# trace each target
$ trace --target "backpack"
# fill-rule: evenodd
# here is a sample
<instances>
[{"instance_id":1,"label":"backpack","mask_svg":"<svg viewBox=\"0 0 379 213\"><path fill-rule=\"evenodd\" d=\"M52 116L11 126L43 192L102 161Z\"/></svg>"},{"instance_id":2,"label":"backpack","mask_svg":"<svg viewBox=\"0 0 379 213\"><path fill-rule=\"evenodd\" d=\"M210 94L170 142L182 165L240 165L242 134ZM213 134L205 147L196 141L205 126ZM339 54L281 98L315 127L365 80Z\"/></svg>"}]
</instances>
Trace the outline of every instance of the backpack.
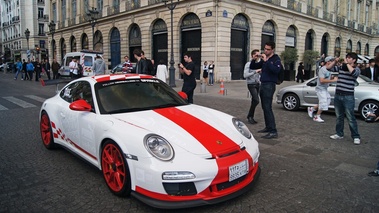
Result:
<instances>
[{"instance_id":1,"label":"backpack","mask_svg":"<svg viewBox=\"0 0 379 213\"><path fill-rule=\"evenodd\" d=\"M83 72L83 68L81 64L79 62L78 65L78 76L82 76Z\"/></svg>"},{"instance_id":2,"label":"backpack","mask_svg":"<svg viewBox=\"0 0 379 213\"><path fill-rule=\"evenodd\" d=\"M278 74L278 78L276 84L279 85L284 81L284 71L285 73L284 68L281 62L280 64L280 70Z\"/></svg>"},{"instance_id":3,"label":"backpack","mask_svg":"<svg viewBox=\"0 0 379 213\"><path fill-rule=\"evenodd\" d=\"M146 59L147 69L148 74L151 75L155 76L156 74L154 66L151 60L150 59Z\"/></svg>"}]
</instances>

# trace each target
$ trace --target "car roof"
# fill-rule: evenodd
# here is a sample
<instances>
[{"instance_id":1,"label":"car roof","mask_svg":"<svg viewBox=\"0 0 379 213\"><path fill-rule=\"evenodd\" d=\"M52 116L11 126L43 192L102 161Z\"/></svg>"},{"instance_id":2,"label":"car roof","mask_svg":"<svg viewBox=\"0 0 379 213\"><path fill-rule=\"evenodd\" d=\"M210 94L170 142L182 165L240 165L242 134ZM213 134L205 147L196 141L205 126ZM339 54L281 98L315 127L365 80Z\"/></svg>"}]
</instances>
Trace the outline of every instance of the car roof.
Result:
<instances>
[{"instance_id":1,"label":"car roof","mask_svg":"<svg viewBox=\"0 0 379 213\"><path fill-rule=\"evenodd\" d=\"M110 81L117 80L136 79L155 79L155 77L154 76L142 74L129 73L127 74L112 74L100 75L89 77L88 78L92 79L97 83L105 82Z\"/></svg>"}]
</instances>

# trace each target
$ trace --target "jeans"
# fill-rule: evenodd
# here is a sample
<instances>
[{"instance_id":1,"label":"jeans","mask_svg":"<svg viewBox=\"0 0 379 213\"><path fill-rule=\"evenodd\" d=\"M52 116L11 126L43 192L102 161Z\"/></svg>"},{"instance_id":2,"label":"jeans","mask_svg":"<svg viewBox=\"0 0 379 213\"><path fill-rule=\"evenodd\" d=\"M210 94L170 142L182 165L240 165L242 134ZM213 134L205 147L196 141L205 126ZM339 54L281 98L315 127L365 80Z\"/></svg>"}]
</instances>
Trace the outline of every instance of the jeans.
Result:
<instances>
[{"instance_id":1,"label":"jeans","mask_svg":"<svg viewBox=\"0 0 379 213\"><path fill-rule=\"evenodd\" d=\"M24 75L21 70L17 69L15 76L15 79L17 79L20 72L21 73L21 77L23 80L24 76Z\"/></svg>"},{"instance_id":2,"label":"jeans","mask_svg":"<svg viewBox=\"0 0 379 213\"><path fill-rule=\"evenodd\" d=\"M358 132L358 128L356 120L354 113L355 101L354 95L342 95L336 94L334 98L334 104L336 117L336 134L341 137L344 136L344 123L345 113L349 124L352 139L353 138L360 138L360 136Z\"/></svg>"},{"instance_id":3,"label":"jeans","mask_svg":"<svg viewBox=\"0 0 379 213\"><path fill-rule=\"evenodd\" d=\"M212 85L214 84L214 73L212 72L213 73L209 73L209 84Z\"/></svg>"},{"instance_id":4,"label":"jeans","mask_svg":"<svg viewBox=\"0 0 379 213\"><path fill-rule=\"evenodd\" d=\"M251 105L248 113L247 118L254 118L256 106L259 104L259 93L260 87L259 83L255 84L247 84L248 89L252 97L251 100Z\"/></svg>"},{"instance_id":5,"label":"jeans","mask_svg":"<svg viewBox=\"0 0 379 213\"><path fill-rule=\"evenodd\" d=\"M273 96L276 89L276 84L272 82L264 82L266 83L261 83L260 91L261 105L263 110L266 129L271 133L277 133L275 119L272 108Z\"/></svg>"}]
</instances>

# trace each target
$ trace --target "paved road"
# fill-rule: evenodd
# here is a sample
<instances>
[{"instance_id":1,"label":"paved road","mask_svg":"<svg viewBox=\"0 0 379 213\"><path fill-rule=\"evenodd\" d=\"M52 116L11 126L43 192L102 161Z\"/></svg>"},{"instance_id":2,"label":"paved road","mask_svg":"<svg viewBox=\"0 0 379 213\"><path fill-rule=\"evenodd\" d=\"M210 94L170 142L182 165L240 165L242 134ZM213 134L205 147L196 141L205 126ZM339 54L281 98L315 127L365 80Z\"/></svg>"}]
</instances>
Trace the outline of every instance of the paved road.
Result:
<instances>
[{"instance_id":1,"label":"paved road","mask_svg":"<svg viewBox=\"0 0 379 213\"><path fill-rule=\"evenodd\" d=\"M348 136L339 141L330 140L329 135L334 133L335 118L334 113L326 113L323 117L326 122L322 124L313 122L307 115L305 110L290 112L283 110L281 106L274 104L274 111L280 138L272 140L261 139L258 130L264 128L262 110L258 106L256 118L258 124L248 126L260 144L261 155L260 162L262 170L261 178L254 189L240 197L217 205L181 210L181 212L325 212L379 212L378 192L379 188L379 178L366 176L367 172L373 169L379 159L378 123L368 124L359 119L358 123L363 143L357 147ZM111 194L105 185L100 171L64 150L49 151L44 148L39 135L38 116L41 100L54 94L55 87L40 87L38 82L28 82L14 81L11 75L0 73L0 104L8 109L0 110L0 212L178 212L154 209L133 198L120 198ZM194 103L221 110L244 120L250 103L244 81L234 81L223 84L228 95L219 95L220 84L207 88L207 93L200 93L200 85L195 91ZM176 91L180 89L181 82L177 81ZM295 82L285 82L281 87ZM349 133L348 126L344 130ZM19 99L25 102L14 101Z\"/></svg>"}]
</instances>

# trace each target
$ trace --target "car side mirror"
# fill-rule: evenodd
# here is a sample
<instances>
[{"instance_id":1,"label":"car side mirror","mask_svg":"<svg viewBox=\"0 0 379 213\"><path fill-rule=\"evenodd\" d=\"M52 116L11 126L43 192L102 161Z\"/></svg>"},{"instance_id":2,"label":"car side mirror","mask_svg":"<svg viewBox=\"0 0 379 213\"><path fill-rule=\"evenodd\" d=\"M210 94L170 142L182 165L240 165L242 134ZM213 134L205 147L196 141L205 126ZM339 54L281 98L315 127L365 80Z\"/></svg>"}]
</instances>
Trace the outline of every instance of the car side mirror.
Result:
<instances>
[{"instance_id":1,"label":"car side mirror","mask_svg":"<svg viewBox=\"0 0 379 213\"><path fill-rule=\"evenodd\" d=\"M185 100L187 101L188 99L188 97L186 93L181 91L178 92L179 96L180 96Z\"/></svg>"},{"instance_id":2,"label":"car side mirror","mask_svg":"<svg viewBox=\"0 0 379 213\"><path fill-rule=\"evenodd\" d=\"M84 100L82 99L78 99L80 100L77 100L71 103L69 106L70 109L76 111L86 111L91 112L92 110L92 109L91 105Z\"/></svg>"}]
</instances>

